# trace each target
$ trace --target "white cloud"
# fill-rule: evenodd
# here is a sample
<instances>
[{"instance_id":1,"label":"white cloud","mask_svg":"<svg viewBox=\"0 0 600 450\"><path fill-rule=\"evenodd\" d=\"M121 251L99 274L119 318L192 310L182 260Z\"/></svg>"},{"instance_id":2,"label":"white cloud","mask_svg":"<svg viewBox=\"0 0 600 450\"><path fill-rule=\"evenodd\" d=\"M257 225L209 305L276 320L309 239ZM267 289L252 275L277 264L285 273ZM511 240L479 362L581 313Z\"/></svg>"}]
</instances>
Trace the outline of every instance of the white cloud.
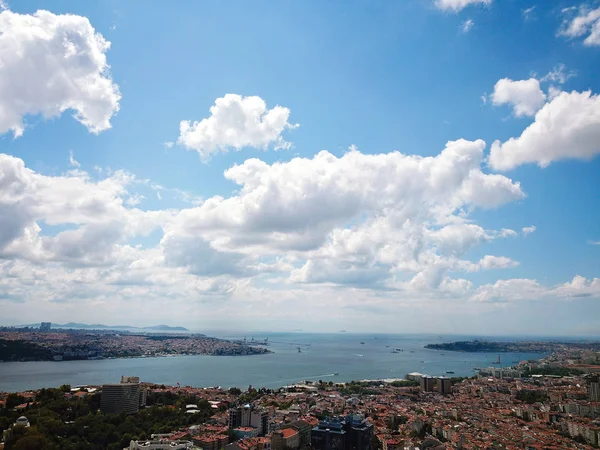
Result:
<instances>
[{"instance_id":1,"label":"white cloud","mask_svg":"<svg viewBox=\"0 0 600 450\"><path fill-rule=\"evenodd\" d=\"M577 274L572 281L559 286L552 291L552 294L561 297L573 298L582 297L600 297L600 279L596 278L589 280Z\"/></svg>"},{"instance_id":2,"label":"white cloud","mask_svg":"<svg viewBox=\"0 0 600 450\"><path fill-rule=\"evenodd\" d=\"M45 118L57 117L67 110L75 111L74 118L86 126L90 132L97 133L110 128L110 119L119 109L120 94L117 85L111 80L105 54L111 45L91 25L87 18L75 15L55 15L47 11L37 11L34 15L12 13L9 9L0 12L0 84L0 133L12 131L15 137L22 135L26 126L23 121L26 115L41 115Z\"/></svg>"},{"instance_id":3,"label":"white cloud","mask_svg":"<svg viewBox=\"0 0 600 450\"><path fill-rule=\"evenodd\" d=\"M590 244L593 245L600 245L600 241L591 241Z\"/></svg>"},{"instance_id":4,"label":"white cloud","mask_svg":"<svg viewBox=\"0 0 600 450\"><path fill-rule=\"evenodd\" d=\"M426 279L442 281L445 271L458 265L458 258L475 245L505 236L503 232L490 231L464 221L465 209L496 207L524 197L519 185L504 176L484 174L481 170L485 142L451 141L437 157L410 156L397 152L375 155L363 154L355 148L339 158L323 150L313 158L295 158L288 162L270 165L253 158L226 171L224 176L241 186L239 195L227 198L215 197L208 199L199 207L185 210L167 225L163 245L167 253L172 239L184 235L211 242L212 248L225 252L236 252L251 256L276 256L283 252L298 259L296 269L289 280L298 282L363 283L370 281L382 287L398 271L414 274L435 266L440 269ZM178 245L178 260L205 259L190 245Z\"/></svg>"},{"instance_id":5,"label":"white cloud","mask_svg":"<svg viewBox=\"0 0 600 450\"><path fill-rule=\"evenodd\" d=\"M600 298L600 278L587 279L577 274L572 281L554 287L547 287L542 285L535 280L529 279L519 279L499 280L492 284L488 284L481 286L475 290L471 299L475 301L490 302L505 302L528 301L558 299L587 298L587 297Z\"/></svg>"},{"instance_id":6,"label":"white cloud","mask_svg":"<svg viewBox=\"0 0 600 450\"><path fill-rule=\"evenodd\" d=\"M541 82L552 82L560 84L565 84L568 80L576 75L575 71L568 70L564 64L559 64L553 68L550 72L540 79Z\"/></svg>"},{"instance_id":7,"label":"white cloud","mask_svg":"<svg viewBox=\"0 0 600 450\"><path fill-rule=\"evenodd\" d=\"M167 141L163 143L163 146L167 149L169 149L173 147L174 146L174 142L170 141Z\"/></svg>"},{"instance_id":8,"label":"white cloud","mask_svg":"<svg viewBox=\"0 0 600 450\"><path fill-rule=\"evenodd\" d=\"M81 166L80 164L74 157L73 151L69 151L69 165L73 167L78 168Z\"/></svg>"},{"instance_id":9,"label":"white cloud","mask_svg":"<svg viewBox=\"0 0 600 450\"><path fill-rule=\"evenodd\" d=\"M42 317L51 320L89 320L86 311L93 309L97 321L108 321L116 313L134 314L141 323L168 322L198 327L232 327L231 318L235 314L235 326L249 328L259 322L265 327L276 327L287 319L307 329L333 329L364 323L397 327L398 310L404 314L441 309L451 301L457 318L494 309L493 301L584 298L598 296L598 280L577 278L568 283L546 287L532 280L510 280L477 287L459 274L514 268L519 263L506 256L489 255L470 262L465 256L495 240L516 237L514 229L485 229L474 221L476 209L497 207L524 197L519 185L506 177L482 172L484 142L462 140L448 143L442 152L431 158L400 153L366 154L354 149L339 158L325 151L311 157L270 164L253 158L224 172L226 177L240 185L239 192L227 198L211 197L197 206L178 210L143 211L135 204L141 196L136 188L142 187L166 194L172 191L122 171L104 170L97 180L79 168L60 175L44 175L27 168L21 159L0 154L0 290L3 318L22 317L24 301L30 318ZM332 311L326 322L317 320L312 312L326 302ZM160 243L144 241L153 231L163 231ZM465 306L464 298L479 302Z\"/></svg>"},{"instance_id":10,"label":"white cloud","mask_svg":"<svg viewBox=\"0 0 600 450\"><path fill-rule=\"evenodd\" d=\"M565 20L562 27L559 31L559 35L566 36L572 38L579 37L587 35L583 43L588 46L600 46L600 7L590 10L586 6L582 6L577 11L577 15L569 19ZM572 9L566 9L562 12L569 14L574 11Z\"/></svg>"},{"instance_id":11,"label":"white cloud","mask_svg":"<svg viewBox=\"0 0 600 450\"><path fill-rule=\"evenodd\" d=\"M445 11L449 11L458 12L467 7L471 5L490 5L492 2L492 0L435 0L435 4L437 8Z\"/></svg>"},{"instance_id":12,"label":"white cloud","mask_svg":"<svg viewBox=\"0 0 600 450\"><path fill-rule=\"evenodd\" d=\"M523 227L522 230L523 235L526 236L536 231L536 226L529 226L527 227Z\"/></svg>"},{"instance_id":13,"label":"white cloud","mask_svg":"<svg viewBox=\"0 0 600 450\"><path fill-rule=\"evenodd\" d=\"M580 92L574 91L570 93L562 92L544 106L537 112L534 122L525 129L519 137L510 139L503 143L499 141L494 142L491 148L489 159L490 166L496 170L508 170L520 165L528 163L535 163L544 168L554 161L566 159L576 159L587 160L591 159L600 152L600 96L592 95L590 91Z\"/></svg>"},{"instance_id":14,"label":"white cloud","mask_svg":"<svg viewBox=\"0 0 600 450\"><path fill-rule=\"evenodd\" d=\"M524 19L527 20L531 18L532 14L535 9L536 6L535 5L528 8L522 10L522 14Z\"/></svg>"},{"instance_id":15,"label":"white cloud","mask_svg":"<svg viewBox=\"0 0 600 450\"><path fill-rule=\"evenodd\" d=\"M290 110L286 107L276 106L268 111L265 101L257 96L244 97L234 94L226 94L223 98L218 98L210 109L211 116L199 121L182 120L180 124L180 135L178 139L178 143L189 149L196 150L205 159L215 152L225 152L231 149L239 150L244 147L253 147L263 149L270 147L277 149L290 147L291 143L284 140L282 134L285 130L294 128L299 125L289 123Z\"/></svg>"},{"instance_id":16,"label":"white cloud","mask_svg":"<svg viewBox=\"0 0 600 450\"><path fill-rule=\"evenodd\" d=\"M467 33L470 31L474 24L474 22L472 19L468 19L464 21L461 26L461 29L463 33Z\"/></svg>"},{"instance_id":17,"label":"white cloud","mask_svg":"<svg viewBox=\"0 0 600 450\"><path fill-rule=\"evenodd\" d=\"M513 112L516 117L533 116L545 103L546 97L541 89L539 80L532 78L525 80L514 81L505 77L497 82L491 95L491 101L496 106L505 104L509 104L513 106Z\"/></svg>"},{"instance_id":18,"label":"white cloud","mask_svg":"<svg viewBox=\"0 0 600 450\"><path fill-rule=\"evenodd\" d=\"M479 266L483 269L487 270L494 269L514 268L520 264L518 262L506 257L489 255L485 255L479 262Z\"/></svg>"}]
</instances>

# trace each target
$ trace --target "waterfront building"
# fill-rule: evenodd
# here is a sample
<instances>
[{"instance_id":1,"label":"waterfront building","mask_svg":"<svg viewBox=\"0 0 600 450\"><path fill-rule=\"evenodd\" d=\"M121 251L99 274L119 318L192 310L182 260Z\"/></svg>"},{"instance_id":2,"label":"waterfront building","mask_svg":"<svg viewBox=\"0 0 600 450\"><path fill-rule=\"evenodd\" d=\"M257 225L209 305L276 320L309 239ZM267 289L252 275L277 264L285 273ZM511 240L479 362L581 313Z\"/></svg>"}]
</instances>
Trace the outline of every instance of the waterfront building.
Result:
<instances>
[{"instance_id":1,"label":"waterfront building","mask_svg":"<svg viewBox=\"0 0 600 450\"><path fill-rule=\"evenodd\" d=\"M451 393L451 381L449 378L445 377L438 377L437 391L442 394L447 394Z\"/></svg>"},{"instance_id":2,"label":"waterfront building","mask_svg":"<svg viewBox=\"0 0 600 450\"><path fill-rule=\"evenodd\" d=\"M430 376L424 374L421 378L420 382L420 386L423 391L428 392L433 392L434 390L434 378Z\"/></svg>"},{"instance_id":3,"label":"waterfront building","mask_svg":"<svg viewBox=\"0 0 600 450\"><path fill-rule=\"evenodd\" d=\"M39 330L42 332L47 332L51 331L51 322L41 322Z\"/></svg>"},{"instance_id":4,"label":"waterfront building","mask_svg":"<svg viewBox=\"0 0 600 450\"><path fill-rule=\"evenodd\" d=\"M140 406L146 405L146 391L140 388L139 377L122 377L121 383L109 384L102 385L101 401L100 410L106 414L115 414L124 413L129 414L138 413Z\"/></svg>"},{"instance_id":5,"label":"waterfront building","mask_svg":"<svg viewBox=\"0 0 600 450\"><path fill-rule=\"evenodd\" d=\"M421 373L417 372L413 372L405 375L405 380L420 382L422 377L425 376Z\"/></svg>"}]
</instances>

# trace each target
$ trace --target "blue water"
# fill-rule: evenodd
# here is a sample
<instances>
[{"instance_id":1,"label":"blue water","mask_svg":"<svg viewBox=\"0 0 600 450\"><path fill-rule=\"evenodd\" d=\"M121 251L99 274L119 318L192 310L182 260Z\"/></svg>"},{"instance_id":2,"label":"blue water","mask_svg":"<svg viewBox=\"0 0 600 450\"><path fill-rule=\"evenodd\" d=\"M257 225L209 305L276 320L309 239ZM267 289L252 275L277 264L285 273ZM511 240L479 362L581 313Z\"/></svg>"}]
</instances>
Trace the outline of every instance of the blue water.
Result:
<instances>
[{"instance_id":1,"label":"blue water","mask_svg":"<svg viewBox=\"0 0 600 450\"><path fill-rule=\"evenodd\" d=\"M454 376L469 376L473 374L472 366L487 367L498 358L498 354L480 353L463 353L423 349L425 344L471 339L465 336L349 334L269 333L255 336L257 340L269 337L272 354L248 356L182 356L155 358L112 359L89 361L35 362L0 363L0 391L11 392L48 387L57 387L63 384L78 385L119 382L121 375L139 376L143 381L169 385L179 384L202 387L214 386L246 388L248 385L273 388L303 380L345 381L367 379L403 378L406 373L416 371L434 376L445 375L447 371L455 371ZM504 367L524 359L538 359L544 355L533 353L502 353L501 358ZM243 338L244 334L234 335L230 333L217 336L225 338ZM404 352L390 353L394 348L402 348ZM339 372L339 376L334 376L333 372Z\"/></svg>"}]
</instances>

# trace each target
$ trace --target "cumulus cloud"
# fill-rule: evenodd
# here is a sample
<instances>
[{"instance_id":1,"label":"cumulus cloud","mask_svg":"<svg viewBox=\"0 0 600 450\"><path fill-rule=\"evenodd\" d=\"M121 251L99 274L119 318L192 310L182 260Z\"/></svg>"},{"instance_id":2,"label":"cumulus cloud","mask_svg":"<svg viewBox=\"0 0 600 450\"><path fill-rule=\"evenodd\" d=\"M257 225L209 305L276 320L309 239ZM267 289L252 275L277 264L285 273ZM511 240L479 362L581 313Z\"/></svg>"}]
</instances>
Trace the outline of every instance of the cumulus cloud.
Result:
<instances>
[{"instance_id":1,"label":"cumulus cloud","mask_svg":"<svg viewBox=\"0 0 600 450\"><path fill-rule=\"evenodd\" d=\"M145 211L126 207L125 200L130 196L127 189L135 180L134 176L122 171L113 172L109 177L96 181L92 180L87 173L81 170L74 170L63 176L46 176L28 169L21 159L0 153L0 230L0 257L26 259L37 262L50 261L80 262L84 265L109 263L125 249L120 244L133 237L147 235L171 215L171 211ZM67 228L53 236L43 234L40 224Z\"/></svg>"},{"instance_id":2,"label":"cumulus cloud","mask_svg":"<svg viewBox=\"0 0 600 450\"><path fill-rule=\"evenodd\" d=\"M596 278L590 280L577 274L572 281L553 287L547 287L532 279L519 279L499 280L492 284L483 285L476 289L471 298L473 301L490 302L508 302L523 301L546 300L550 299L563 298L567 299L571 298L600 297L600 279Z\"/></svg>"},{"instance_id":3,"label":"cumulus cloud","mask_svg":"<svg viewBox=\"0 0 600 450\"><path fill-rule=\"evenodd\" d=\"M525 80L514 81L505 77L497 82L491 95L492 104L497 105L511 104L513 108L513 112L516 117L530 116L534 116L537 111L542 108L547 97L541 89L539 80L532 78Z\"/></svg>"},{"instance_id":4,"label":"cumulus cloud","mask_svg":"<svg viewBox=\"0 0 600 450\"><path fill-rule=\"evenodd\" d=\"M590 9L584 5L577 9L569 9L563 10L564 13L571 14L576 10L576 15L564 21L562 28L559 30L559 34L571 38L580 37L585 35L584 44L588 46L600 46L600 7L594 9Z\"/></svg>"},{"instance_id":5,"label":"cumulus cloud","mask_svg":"<svg viewBox=\"0 0 600 450\"><path fill-rule=\"evenodd\" d=\"M566 159L590 160L600 152L600 97L588 91L582 92L572 92L562 92L546 104L536 113L534 122L525 129L519 137L510 139L503 143L496 141L492 144L489 159L490 166L496 170L509 170L517 166L528 163L535 163L544 168L554 161Z\"/></svg>"},{"instance_id":6,"label":"cumulus cloud","mask_svg":"<svg viewBox=\"0 0 600 450\"><path fill-rule=\"evenodd\" d=\"M312 157L270 164L252 158L226 171L224 176L240 185L239 191L228 197L212 197L195 206L177 210L144 211L128 199L137 198L136 188L151 183L124 171L103 171L97 180L80 167L60 175L45 175L29 169L20 158L0 154L0 292L3 317L17 317L23 301L42 318L77 318L84 304L109 317L117 311L137 312L139 319L154 322L164 316L165 303L170 306L168 317L181 323L229 324L226 320L243 309L242 322L275 324L292 310L298 322L314 323L310 311L327 301L335 313L327 321L359 323L368 313L372 317L410 305L412 309L441 305L447 300L468 299L478 302L477 309L501 301L597 297L599 281L577 277L569 283L547 287L532 280L507 280L478 287L458 274L514 268L519 263L508 257L488 254L471 262L466 255L497 239L513 239L517 234L513 229L485 229L473 220L474 209L494 208L524 197L519 184L499 174L486 174L482 169L485 142L460 140L450 143L437 156L423 157L400 153L366 154L354 148L340 158L324 151ZM143 241L155 230L163 233L158 244Z\"/></svg>"},{"instance_id":7,"label":"cumulus cloud","mask_svg":"<svg viewBox=\"0 0 600 450\"><path fill-rule=\"evenodd\" d=\"M485 255L478 263L479 267L485 270L496 269L512 268L518 266L519 264L518 262L513 260L510 258L501 256Z\"/></svg>"},{"instance_id":8,"label":"cumulus cloud","mask_svg":"<svg viewBox=\"0 0 600 450\"><path fill-rule=\"evenodd\" d=\"M278 106L268 110L264 100L257 96L242 97L236 94L226 94L223 98L218 98L210 109L210 117L197 121L184 120L180 122L180 132L178 143L189 149L195 150L205 159L215 152L225 152L231 149L239 150L245 147L253 147L263 149L271 147L278 149L291 147L291 143L285 140L282 135L285 130L294 128L299 125L289 123L290 110L286 107Z\"/></svg>"},{"instance_id":9,"label":"cumulus cloud","mask_svg":"<svg viewBox=\"0 0 600 450\"><path fill-rule=\"evenodd\" d=\"M505 236L504 231L485 230L474 224L466 223L463 216L469 208L493 208L524 197L520 185L501 175L482 173L481 166L485 145L483 141L451 141L437 157L421 157L394 152L374 155L364 154L354 148L340 158L323 150L313 158L295 158L288 162L269 164L257 159L250 159L226 171L224 176L242 187L239 194L228 198L215 197L208 199L199 207L184 210L167 225L163 245L168 252L171 236L186 235L200 237L211 242L214 248L224 252L241 252L247 255L279 255L283 251L296 256L300 263L290 279L302 282L346 282L353 284L372 282L379 284L399 272L418 273L436 264L440 277L428 277L432 281L440 282L446 269L457 266L456 260L475 245ZM188 253L190 258L201 258L188 246L181 246L180 250Z\"/></svg>"},{"instance_id":10,"label":"cumulus cloud","mask_svg":"<svg viewBox=\"0 0 600 450\"><path fill-rule=\"evenodd\" d=\"M441 10L448 11L458 12L471 5L490 5L492 2L492 0L435 0L435 4L437 8Z\"/></svg>"},{"instance_id":11,"label":"cumulus cloud","mask_svg":"<svg viewBox=\"0 0 600 450\"><path fill-rule=\"evenodd\" d=\"M531 234L536 231L536 226L530 226L522 228L522 232L524 236Z\"/></svg>"},{"instance_id":12,"label":"cumulus cloud","mask_svg":"<svg viewBox=\"0 0 600 450\"><path fill-rule=\"evenodd\" d=\"M0 133L12 131L15 137L21 136L25 130L24 118L29 115L41 115L47 119L59 116L66 110L74 111L74 118L83 124L93 134L110 128L110 119L119 109L120 94L118 87L111 79L105 53L111 45L92 26L87 18L75 15L56 15L46 11L38 11L34 14L17 14L7 9L0 12L0 86Z\"/></svg>"}]
</instances>

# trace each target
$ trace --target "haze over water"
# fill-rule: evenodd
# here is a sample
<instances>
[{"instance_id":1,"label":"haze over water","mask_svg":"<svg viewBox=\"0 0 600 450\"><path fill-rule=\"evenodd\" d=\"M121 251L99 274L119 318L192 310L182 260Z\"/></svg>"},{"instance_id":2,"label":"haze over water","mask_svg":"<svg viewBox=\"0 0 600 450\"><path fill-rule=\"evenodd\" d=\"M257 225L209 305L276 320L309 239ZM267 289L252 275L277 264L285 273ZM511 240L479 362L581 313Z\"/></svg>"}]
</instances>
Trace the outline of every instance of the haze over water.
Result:
<instances>
[{"instance_id":1,"label":"haze over water","mask_svg":"<svg viewBox=\"0 0 600 450\"><path fill-rule=\"evenodd\" d=\"M498 354L448 352L424 349L425 344L473 339L467 336L354 334L348 333L320 334L296 333L264 333L253 335L257 340L269 337L272 354L247 356L180 356L156 358L107 359L103 360L50 362L18 362L0 363L0 391L12 392L45 387L55 387L65 384L78 385L117 382L122 375L139 376L143 381L169 385L181 384L201 387L214 386L245 388L249 386L274 388L303 380L345 381L367 379L403 378L406 373L416 371L431 375L468 376L474 374L472 367L489 367L497 358ZM502 366L511 365L520 360L539 358L544 355L534 353L502 353ZM229 333L218 337L234 339L251 338L252 334L237 334ZM391 353L396 348L403 349L398 353ZM451 375L445 371L454 371Z\"/></svg>"}]
</instances>

